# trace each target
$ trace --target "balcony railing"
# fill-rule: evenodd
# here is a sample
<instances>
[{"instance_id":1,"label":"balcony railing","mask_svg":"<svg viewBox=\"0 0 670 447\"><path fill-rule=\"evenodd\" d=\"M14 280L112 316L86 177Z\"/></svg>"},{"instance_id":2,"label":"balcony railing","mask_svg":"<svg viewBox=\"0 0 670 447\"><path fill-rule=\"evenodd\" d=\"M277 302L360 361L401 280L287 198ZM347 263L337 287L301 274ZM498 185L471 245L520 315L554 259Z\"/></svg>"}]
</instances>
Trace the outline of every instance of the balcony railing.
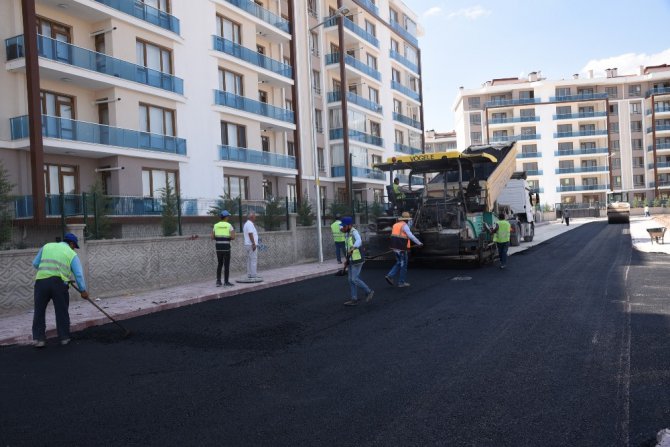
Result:
<instances>
[{"instance_id":1,"label":"balcony railing","mask_svg":"<svg viewBox=\"0 0 670 447\"><path fill-rule=\"evenodd\" d=\"M221 37L213 35L213 45L215 50L225 53L247 62L275 73L289 78L293 78L293 71L292 67L288 65L251 50L243 46Z\"/></svg>"},{"instance_id":2,"label":"balcony railing","mask_svg":"<svg viewBox=\"0 0 670 447\"><path fill-rule=\"evenodd\" d=\"M524 117L498 118L489 120L489 124L505 124L510 123L533 122L540 122L540 116L528 116Z\"/></svg>"},{"instance_id":3,"label":"balcony railing","mask_svg":"<svg viewBox=\"0 0 670 447\"><path fill-rule=\"evenodd\" d=\"M527 158L539 158L543 155L541 153L537 152L529 152L525 153L518 153L516 156L516 158L520 159Z\"/></svg>"},{"instance_id":4,"label":"balcony railing","mask_svg":"<svg viewBox=\"0 0 670 447\"><path fill-rule=\"evenodd\" d=\"M354 129L350 129L348 133L350 139L372 145L383 147L384 145L383 138L365 133ZM335 129L331 129L329 133L329 139L334 140L343 139L344 132L342 128Z\"/></svg>"},{"instance_id":5,"label":"balcony railing","mask_svg":"<svg viewBox=\"0 0 670 447\"><path fill-rule=\"evenodd\" d=\"M411 44L414 46L418 46L418 39L413 35L399 23L391 19L389 22L390 25L393 30L400 35Z\"/></svg>"},{"instance_id":6,"label":"balcony railing","mask_svg":"<svg viewBox=\"0 0 670 447\"><path fill-rule=\"evenodd\" d=\"M554 138L560 138L579 137L583 137L600 136L607 135L607 130L581 130L583 131L558 132L554 133Z\"/></svg>"},{"instance_id":7,"label":"balcony railing","mask_svg":"<svg viewBox=\"0 0 670 447\"><path fill-rule=\"evenodd\" d=\"M658 162L655 164L656 168L662 169L660 168L670 168L670 162ZM654 163L649 163L647 167L649 169L654 169Z\"/></svg>"},{"instance_id":8,"label":"balcony railing","mask_svg":"<svg viewBox=\"0 0 670 447\"><path fill-rule=\"evenodd\" d=\"M400 114L395 112L393 112L393 118L394 120L415 128L420 129L422 129L421 122L415 120L409 117Z\"/></svg>"},{"instance_id":9,"label":"balcony railing","mask_svg":"<svg viewBox=\"0 0 670 447\"><path fill-rule=\"evenodd\" d=\"M492 107L511 106L531 104L541 103L541 98L523 98L513 99L497 99L486 102L486 107Z\"/></svg>"},{"instance_id":10,"label":"balcony railing","mask_svg":"<svg viewBox=\"0 0 670 447\"><path fill-rule=\"evenodd\" d=\"M652 88L646 92L646 97L653 95L670 94L670 87L660 87L656 88Z\"/></svg>"},{"instance_id":11,"label":"balcony railing","mask_svg":"<svg viewBox=\"0 0 670 447\"><path fill-rule=\"evenodd\" d=\"M370 0L359 0L358 4L359 3L366 9L373 14L378 16L379 14L379 10L377 6Z\"/></svg>"},{"instance_id":12,"label":"balcony railing","mask_svg":"<svg viewBox=\"0 0 670 447\"><path fill-rule=\"evenodd\" d=\"M543 170L525 170L526 174L529 176L539 176L543 175Z\"/></svg>"},{"instance_id":13,"label":"balcony railing","mask_svg":"<svg viewBox=\"0 0 670 447\"><path fill-rule=\"evenodd\" d=\"M127 14L178 34L180 33L180 23L178 19L172 15L166 12L153 7L143 2L135 0L94 0L100 3Z\"/></svg>"},{"instance_id":14,"label":"balcony railing","mask_svg":"<svg viewBox=\"0 0 670 447\"><path fill-rule=\"evenodd\" d=\"M381 105L351 92L347 92L347 101L355 104L377 113L382 113L382 107ZM327 99L328 103L339 102L341 99L341 95L340 91L328 92Z\"/></svg>"},{"instance_id":15,"label":"balcony railing","mask_svg":"<svg viewBox=\"0 0 670 447\"><path fill-rule=\"evenodd\" d=\"M355 58L347 54L345 57L345 64L346 64L352 67L377 80L381 80L381 73ZM332 53L327 55L326 56L326 65L338 64L340 61L340 53Z\"/></svg>"},{"instance_id":16,"label":"balcony railing","mask_svg":"<svg viewBox=\"0 0 670 447\"><path fill-rule=\"evenodd\" d=\"M589 94L585 94L569 95L550 97L550 102L570 102L591 100L604 99L608 98L608 93L591 93Z\"/></svg>"},{"instance_id":17,"label":"balcony railing","mask_svg":"<svg viewBox=\"0 0 670 447\"><path fill-rule=\"evenodd\" d=\"M670 112L670 107L660 107L656 106L653 111L656 113L665 113ZM652 113L652 109L648 109L646 112L646 115L651 115Z\"/></svg>"},{"instance_id":18,"label":"balcony railing","mask_svg":"<svg viewBox=\"0 0 670 447\"><path fill-rule=\"evenodd\" d=\"M572 192L585 191L604 190L609 189L609 184L597 184L595 185L563 185L556 187L556 192Z\"/></svg>"},{"instance_id":19,"label":"balcony railing","mask_svg":"<svg viewBox=\"0 0 670 447\"><path fill-rule=\"evenodd\" d=\"M352 177L364 178L368 179L381 180L385 180L385 176L384 172L379 170L356 166L351 166L351 173ZM345 177L345 166L331 166L331 177Z\"/></svg>"},{"instance_id":20,"label":"balcony railing","mask_svg":"<svg viewBox=\"0 0 670 447\"><path fill-rule=\"evenodd\" d=\"M656 150L663 150L670 149L670 143L660 143L656 145ZM649 145L647 149L648 151L649 152L653 151L653 145Z\"/></svg>"},{"instance_id":21,"label":"balcony railing","mask_svg":"<svg viewBox=\"0 0 670 447\"><path fill-rule=\"evenodd\" d=\"M215 90L215 104L232 108L278 120L291 123L295 123L295 116L293 111L277 107L266 103L251 99L231 93L219 90Z\"/></svg>"},{"instance_id":22,"label":"balcony railing","mask_svg":"<svg viewBox=\"0 0 670 447\"><path fill-rule=\"evenodd\" d=\"M409 184L409 179L410 179L409 175L405 174L396 174L396 177L399 178L400 183L405 184ZM419 176L412 176L412 185L423 185L424 181L423 177Z\"/></svg>"},{"instance_id":23,"label":"balcony railing","mask_svg":"<svg viewBox=\"0 0 670 447\"><path fill-rule=\"evenodd\" d=\"M180 155L187 155L186 140L172 136L155 134L80 121L46 115L42 115L42 133L44 137L111 146L154 151ZM28 138L28 116L18 116L10 119L11 136L12 140Z\"/></svg>"},{"instance_id":24,"label":"balcony railing","mask_svg":"<svg viewBox=\"0 0 670 447\"><path fill-rule=\"evenodd\" d=\"M39 57L74 66L88 70L158 88L183 95L183 80L172 75L108 56L104 54L82 48L44 36L38 34L37 39L38 53ZM23 35L19 35L6 40L7 60L25 57Z\"/></svg>"},{"instance_id":25,"label":"balcony railing","mask_svg":"<svg viewBox=\"0 0 670 447\"><path fill-rule=\"evenodd\" d=\"M518 141L527 140L534 140L541 139L541 134L521 134L519 135L499 135L497 136L495 135L490 138L491 143L500 142Z\"/></svg>"},{"instance_id":26,"label":"balcony railing","mask_svg":"<svg viewBox=\"0 0 670 447\"><path fill-rule=\"evenodd\" d=\"M247 163L291 169L296 169L296 162L295 157L263 151L224 145L219 146L220 160Z\"/></svg>"},{"instance_id":27,"label":"balcony railing","mask_svg":"<svg viewBox=\"0 0 670 447\"><path fill-rule=\"evenodd\" d=\"M609 171L608 166L589 166L587 167L582 167L560 168L556 168L555 171L556 174L581 173L605 172Z\"/></svg>"},{"instance_id":28,"label":"balcony railing","mask_svg":"<svg viewBox=\"0 0 670 447\"><path fill-rule=\"evenodd\" d=\"M407 68L416 73L418 73L418 68L417 64L412 62L398 52L394 50L390 50L390 57L395 60L399 62Z\"/></svg>"},{"instance_id":29,"label":"balcony railing","mask_svg":"<svg viewBox=\"0 0 670 447\"><path fill-rule=\"evenodd\" d=\"M290 33L290 23L286 20L250 0L225 0L229 3L247 12L265 22L287 33Z\"/></svg>"},{"instance_id":30,"label":"balcony railing","mask_svg":"<svg viewBox=\"0 0 670 447\"><path fill-rule=\"evenodd\" d=\"M398 143L394 143L394 148L396 152L399 152L411 155L422 153L422 150L418 148L414 148L403 144Z\"/></svg>"},{"instance_id":31,"label":"balcony railing","mask_svg":"<svg viewBox=\"0 0 670 447\"><path fill-rule=\"evenodd\" d=\"M379 47L379 40L372 34L368 32L364 29L346 17L344 20L344 27L348 29L358 36L365 40L369 43L376 47ZM337 17L332 17L324 23L324 27L332 27L337 25Z\"/></svg>"},{"instance_id":32,"label":"balcony railing","mask_svg":"<svg viewBox=\"0 0 670 447\"><path fill-rule=\"evenodd\" d=\"M670 129L670 125L656 125L655 127L655 131L658 132L665 131L669 131ZM651 133L653 129L652 127L648 127L647 129L647 133Z\"/></svg>"},{"instance_id":33,"label":"balcony railing","mask_svg":"<svg viewBox=\"0 0 670 447\"><path fill-rule=\"evenodd\" d=\"M666 187L670 186L670 180L662 180L658 182L658 187ZM652 181L653 182L649 182L649 187L652 188L656 187L656 182Z\"/></svg>"},{"instance_id":34,"label":"balcony railing","mask_svg":"<svg viewBox=\"0 0 670 447\"><path fill-rule=\"evenodd\" d=\"M581 155L604 154L608 154L608 147L602 147L600 148L579 148L564 150L560 150L554 151L554 156L573 156Z\"/></svg>"},{"instance_id":35,"label":"balcony railing","mask_svg":"<svg viewBox=\"0 0 670 447\"><path fill-rule=\"evenodd\" d=\"M411 89L394 80L391 81L391 86L394 90L398 91L411 98L417 101L421 100L419 93L418 93Z\"/></svg>"},{"instance_id":36,"label":"balcony railing","mask_svg":"<svg viewBox=\"0 0 670 447\"><path fill-rule=\"evenodd\" d=\"M584 118L607 117L607 111L603 111L601 112L585 112L570 114L556 114L552 116L554 120L577 119Z\"/></svg>"}]
</instances>

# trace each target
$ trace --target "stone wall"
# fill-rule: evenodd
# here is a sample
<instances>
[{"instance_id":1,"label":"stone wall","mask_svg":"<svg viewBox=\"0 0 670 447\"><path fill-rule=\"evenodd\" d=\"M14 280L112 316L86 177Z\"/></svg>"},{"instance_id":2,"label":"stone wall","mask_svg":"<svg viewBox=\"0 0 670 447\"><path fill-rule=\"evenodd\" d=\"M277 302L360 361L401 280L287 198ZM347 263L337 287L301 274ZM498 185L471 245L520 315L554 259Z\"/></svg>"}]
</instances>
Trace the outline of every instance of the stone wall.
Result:
<instances>
[{"instance_id":1,"label":"stone wall","mask_svg":"<svg viewBox=\"0 0 670 447\"><path fill-rule=\"evenodd\" d=\"M0 275L0 314L17 313L15 312L31 309L33 306L33 285L36 272L32 265L32 262L38 251L37 249L27 249L23 250L9 250L0 252L0 271L2 271L2 275Z\"/></svg>"}]
</instances>

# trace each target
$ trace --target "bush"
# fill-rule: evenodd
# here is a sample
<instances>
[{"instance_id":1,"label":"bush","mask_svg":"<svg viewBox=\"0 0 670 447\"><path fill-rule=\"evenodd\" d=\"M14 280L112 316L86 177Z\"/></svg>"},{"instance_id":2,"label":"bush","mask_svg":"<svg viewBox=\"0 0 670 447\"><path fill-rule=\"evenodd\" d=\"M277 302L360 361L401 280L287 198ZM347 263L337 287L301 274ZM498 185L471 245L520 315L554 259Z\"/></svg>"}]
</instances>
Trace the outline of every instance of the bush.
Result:
<instances>
[{"instance_id":1,"label":"bush","mask_svg":"<svg viewBox=\"0 0 670 447\"><path fill-rule=\"evenodd\" d=\"M313 225L314 221L314 216L312 213L312 209L311 205L307 199L303 198L301 201L297 210L297 224L304 226L309 226Z\"/></svg>"},{"instance_id":2,"label":"bush","mask_svg":"<svg viewBox=\"0 0 670 447\"><path fill-rule=\"evenodd\" d=\"M177 210L178 202L174 189L169 180L168 180L165 187L159 190L161 194L161 203L162 207L161 214L161 218L162 232L163 236L172 236L177 232L178 226Z\"/></svg>"},{"instance_id":3,"label":"bush","mask_svg":"<svg viewBox=\"0 0 670 447\"><path fill-rule=\"evenodd\" d=\"M11 241L12 237L12 216L11 211L13 203L13 198L10 193L14 185L10 183L7 171L0 160L0 246L3 246Z\"/></svg>"},{"instance_id":4,"label":"bush","mask_svg":"<svg viewBox=\"0 0 670 447\"><path fill-rule=\"evenodd\" d=\"M91 225L87 224L85 231L87 238L100 239L109 238L111 235L111 223L108 216L109 210L111 206L111 199L105 196L101 180L97 179L95 183L91 187L86 201L87 209L87 214L92 214L93 221Z\"/></svg>"},{"instance_id":5,"label":"bush","mask_svg":"<svg viewBox=\"0 0 670 447\"><path fill-rule=\"evenodd\" d=\"M208 214L218 217L223 210L227 210L231 215L235 216L239 213L239 209L240 197L231 198L231 196L226 193L226 194L219 196L215 205L209 208Z\"/></svg>"},{"instance_id":6,"label":"bush","mask_svg":"<svg viewBox=\"0 0 670 447\"><path fill-rule=\"evenodd\" d=\"M265 210L262 214L263 218L263 224L265 231L276 231L280 229L281 222L281 218L285 213L284 203L277 198L273 197L265 201Z\"/></svg>"},{"instance_id":7,"label":"bush","mask_svg":"<svg viewBox=\"0 0 670 447\"><path fill-rule=\"evenodd\" d=\"M660 197L656 197L653 201L653 207L661 207L662 205L662 201Z\"/></svg>"},{"instance_id":8,"label":"bush","mask_svg":"<svg viewBox=\"0 0 670 447\"><path fill-rule=\"evenodd\" d=\"M349 215L350 211L349 204L337 202L332 202L329 207L329 214L333 219L336 216L342 216Z\"/></svg>"}]
</instances>

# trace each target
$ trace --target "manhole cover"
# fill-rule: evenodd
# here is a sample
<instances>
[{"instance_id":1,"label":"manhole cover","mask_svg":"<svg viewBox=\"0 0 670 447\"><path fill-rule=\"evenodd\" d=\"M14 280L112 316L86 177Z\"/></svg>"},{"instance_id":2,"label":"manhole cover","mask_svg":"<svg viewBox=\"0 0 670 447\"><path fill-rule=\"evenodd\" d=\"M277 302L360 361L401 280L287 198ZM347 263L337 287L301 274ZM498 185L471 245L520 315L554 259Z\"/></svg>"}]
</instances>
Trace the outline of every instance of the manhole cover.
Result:
<instances>
[{"instance_id":1,"label":"manhole cover","mask_svg":"<svg viewBox=\"0 0 670 447\"><path fill-rule=\"evenodd\" d=\"M452 278L453 281L467 281L472 279L472 277L466 276L457 276Z\"/></svg>"}]
</instances>

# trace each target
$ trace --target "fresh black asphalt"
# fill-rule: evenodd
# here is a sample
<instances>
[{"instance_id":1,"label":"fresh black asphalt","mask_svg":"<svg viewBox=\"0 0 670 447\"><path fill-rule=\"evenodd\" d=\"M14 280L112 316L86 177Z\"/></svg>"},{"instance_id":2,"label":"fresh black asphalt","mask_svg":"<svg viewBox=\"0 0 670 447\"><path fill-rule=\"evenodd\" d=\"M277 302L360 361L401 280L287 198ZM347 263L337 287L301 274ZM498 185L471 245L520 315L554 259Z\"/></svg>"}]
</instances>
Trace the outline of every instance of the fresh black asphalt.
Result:
<instances>
[{"instance_id":1,"label":"fresh black asphalt","mask_svg":"<svg viewBox=\"0 0 670 447\"><path fill-rule=\"evenodd\" d=\"M89 446L93 445L230 446L650 446L657 430L670 426L670 348L667 274L670 261L667 255L636 253L625 226L598 222L585 225L511 257L507 269L424 265L410 266L408 289L393 289L382 279L388 265L365 264L362 278L377 291L372 303L352 308L341 306L349 294L346 278L330 276L124 321L134 335L124 341L113 324L78 333L68 347L49 344L45 349L14 347L0 349L0 446Z\"/></svg>"}]
</instances>

